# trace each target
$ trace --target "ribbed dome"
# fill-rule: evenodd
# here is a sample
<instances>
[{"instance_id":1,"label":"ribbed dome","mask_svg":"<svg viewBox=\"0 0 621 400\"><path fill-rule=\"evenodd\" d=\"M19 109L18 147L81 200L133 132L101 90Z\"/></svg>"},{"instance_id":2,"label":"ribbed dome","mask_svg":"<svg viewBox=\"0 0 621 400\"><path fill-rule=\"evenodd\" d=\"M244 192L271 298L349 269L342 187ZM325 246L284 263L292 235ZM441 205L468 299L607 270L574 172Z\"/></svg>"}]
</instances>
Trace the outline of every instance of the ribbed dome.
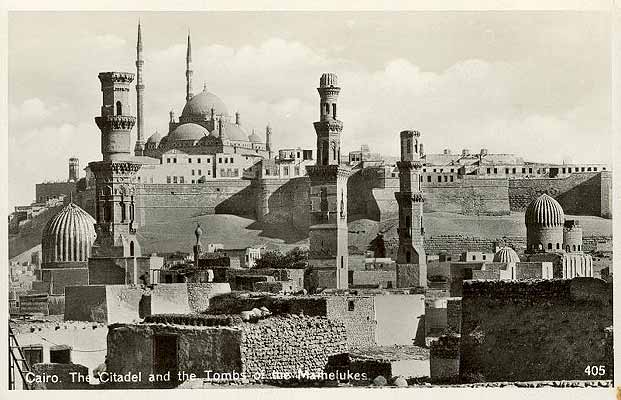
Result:
<instances>
[{"instance_id":1,"label":"ribbed dome","mask_svg":"<svg viewBox=\"0 0 621 400\"><path fill-rule=\"evenodd\" d=\"M216 95L206 90L202 90L204 91L192 97L186 104L182 112L182 117L211 115L211 109L214 108L215 115L228 115L228 111L223 101Z\"/></svg>"},{"instance_id":2,"label":"ribbed dome","mask_svg":"<svg viewBox=\"0 0 621 400\"><path fill-rule=\"evenodd\" d=\"M520 262L519 257L515 250L509 247L502 247L494 254L493 262L511 263Z\"/></svg>"},{"instance_id":3,"label":"ribbed dome","mask_svg":"<svg viewBox=\"0 0 621 400\"><path fill-rule=\"evenodd\" d=\"M565 218L563 210L560 204L552 197L546 194L543 194L531 202L528 206L525 213L525 222L526 226L559 227L563 227Z\"/></svg>"},{"instance_id":4,"label":"ribbed dome","mask_svg":"<svg viewBox=\"0 0 621 400\"><path fill-rule=\"evenodd\" d=\"M70 203L51 219L48 222L42 232L42 263L65 262L74 262L87 261L90 254L92 245L96 238L96 234L94 226L96 221L92 216L74 203Z\"/></svg>"},{"instance_id":5,"label":"ribbed dome","mask_svg":"<svg viewBox=\"0 0 621 400\"><path fill-rule=\"evenodd\" d=\"M157 131L147 139L147 143L159 143L161 139L161 135Z\"/></svg>"},{"instance_id":6,"label":"ribbed dome","mask_svg":"<svg viewBox=\"0 0 621 400\"><path fill-rule=\"evenodd\" d=\"M200 125L193 123L187 123L177 127L174 131L169 134L169 140L175 141L192 140L199 140L208 135L209 131L205 128Z\"/></svg>"}]
</instances>

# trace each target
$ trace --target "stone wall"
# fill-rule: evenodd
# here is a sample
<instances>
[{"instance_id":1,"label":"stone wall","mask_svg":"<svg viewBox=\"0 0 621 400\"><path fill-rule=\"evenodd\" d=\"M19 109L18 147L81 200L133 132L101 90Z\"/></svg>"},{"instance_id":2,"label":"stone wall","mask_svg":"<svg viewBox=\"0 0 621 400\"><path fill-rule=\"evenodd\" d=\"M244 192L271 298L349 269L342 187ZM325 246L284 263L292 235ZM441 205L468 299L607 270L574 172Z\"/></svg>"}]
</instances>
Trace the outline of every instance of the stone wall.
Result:
<instances>
[{"instance_id":1,"label":"stone wall","mask_svg":"<svg viewBox=\"0 0 621 400\"><path fill-rule=\"evenodd\" d=\"M470 281L464 283L462 303L461 355L460 374L462 381L509 381L613 379L613 365L612 336L608 330L612 325L612 286L599 279L589 278L576 278L571 280L510 281ZM605 366L604 376L590 376L584 373L586 366Z\"/></svg>"},{"instance_id":2,"label":"stone wall","mask_svg":"<svg viewBox=\"0 0 621 400\"><path fill-rule=\"evenodd\" d=\"M523 211L533 199L544 193L553 197L561 204L566 214L579 215L589 215L611 217L610 208L611 176L610 172L583 172L572 174L564 178L550 178L514 179L509 181L509 196L511 211Z\"/></svg>"},{"instance_id":3,"label":"stone wall","mask_svg":"<svg viewBox=\"0 0 621 400\"><path fill-rule=\"evenodd\" d=\"M373 297L343 296L331 296L326 298L326 315L329 319L343 322L346 328L347 334L347 347L351 349L369 347L376 344L376 315L374 301Z\"/></svg>"},{"instance_id":4,"label":"stone wall","mask_svg":"<svg viewBox=\"0 0 621 400\"><path fill-rule=\"evenodd\" d=\"M504 215L509 214L509 199L508 180L491 178L487 179L475 178L466 176L451 183L421 182L425 200L424 207L425 212L437 211L458 213L468 215Z\"/></svg>"},{"instance_id":5,"label":"stone wall","mask_svg":"<svg viewBox=\"0 0 621 400\"><path fill-rule=\"evenodd\" d=\"M306 177L286 179L264 179L253 182L253 186L256 194L256 218L260 223L275 224L285 224L290 225L299 230L307 230L309 226L310 220L309 179Z\"/></svg>"},{"instance_id":6,"label":"stone wall","mask_svg":"<svg viewBox=\"0 0 621 400\"><path fill-rule=\"evenodd\" d=\"M369 287L392 288L397 288L396 270L389 271L381 270L357 270L353 271L349 270L349 287Z\"/></svg>"},{"instance_id":7,"label":"stone wall","mask_svg":"<svg viewBox=\"0 0 621 400\"><path fill-rule=\"evenodd\" d=\"M319 373L323 372L328 363L329 356L346 352L346 330L343 323L322 317L302 317L291 315L260 320L255 324L250 323L241 325L242 336L240 353L243 361L243 370L248 376L259 375L265 376L265 380L283 380L277 374L289 373L296 378L299 370L312 373Z\"/></svg>"}]
</instances>

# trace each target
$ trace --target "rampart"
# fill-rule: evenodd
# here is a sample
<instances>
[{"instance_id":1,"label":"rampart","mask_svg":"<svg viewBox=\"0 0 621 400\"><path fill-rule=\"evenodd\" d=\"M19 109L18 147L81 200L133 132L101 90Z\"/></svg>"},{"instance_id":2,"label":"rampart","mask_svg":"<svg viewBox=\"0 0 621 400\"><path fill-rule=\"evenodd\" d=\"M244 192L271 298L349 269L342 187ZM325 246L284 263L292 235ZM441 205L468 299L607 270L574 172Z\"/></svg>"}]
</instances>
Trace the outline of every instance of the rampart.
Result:
<instances>
[{"instance_id":1,"label":"rampart","mask_svg":"<svg viewBox=\"0 0 621 400\"><path fill-rule=\"evenodd\" d=\"M463 382L506 381L611 379L613 375L612 320L612 285L596 278L575 278L571 280L490 281L465 281L463 287L460 356L460 377ZM585 374L585 368L596 365L597 375Z\"/></svg>"}]
</instances>

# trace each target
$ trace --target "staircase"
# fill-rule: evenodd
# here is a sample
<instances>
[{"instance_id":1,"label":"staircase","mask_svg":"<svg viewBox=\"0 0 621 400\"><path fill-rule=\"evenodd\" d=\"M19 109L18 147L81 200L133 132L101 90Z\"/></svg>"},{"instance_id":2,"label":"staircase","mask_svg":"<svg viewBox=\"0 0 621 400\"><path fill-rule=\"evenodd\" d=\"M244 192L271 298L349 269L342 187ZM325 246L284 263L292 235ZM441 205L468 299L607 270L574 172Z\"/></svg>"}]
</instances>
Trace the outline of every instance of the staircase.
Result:
<instances>
[{"instance_id":1,"label":"staircase","mask_svg":"<svg viewBox=\"0 0 621 400\"><path fill-rule=\"evenodd\" d=\"M22 388L26 390L32 389L26 379L26 374L32 371L28 362L25 358L22 349L19 345L10 324L9 325L9 390L15 390L15 378L16 380L15 368L19 373L22 383Z\"/></svg>"}]
</instances>

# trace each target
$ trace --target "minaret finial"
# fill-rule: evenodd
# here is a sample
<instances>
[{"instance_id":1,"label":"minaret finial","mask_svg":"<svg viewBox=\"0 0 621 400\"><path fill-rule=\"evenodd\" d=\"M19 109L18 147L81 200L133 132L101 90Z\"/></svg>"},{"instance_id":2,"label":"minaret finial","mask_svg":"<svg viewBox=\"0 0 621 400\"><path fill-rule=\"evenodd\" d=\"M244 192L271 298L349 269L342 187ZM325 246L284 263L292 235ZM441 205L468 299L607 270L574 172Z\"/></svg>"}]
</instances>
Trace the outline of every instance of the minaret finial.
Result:
<instances>
[{"instance_id":1,"label":"minaret finial","mask_svg":"<svg viewBox=\"0 0 621 400\"><path fill-rule=\"evenodd\" d=\"M203 91L206 91L207 90L207 86L206 82L204 82L203 87Z\"/></svg>"},{"instance_id":2,"label":"minaret finial","mask_svg":"<svg viewBox=\"0 0 621 400\"><path fill-rule=\"evenodd\" d=\"M186 102L190 100L193 96L192 85L192 74L193 76L192 66L191 43L190 30L188 29L187 45L186 62Z\"/></svg>"}]
</instances>

